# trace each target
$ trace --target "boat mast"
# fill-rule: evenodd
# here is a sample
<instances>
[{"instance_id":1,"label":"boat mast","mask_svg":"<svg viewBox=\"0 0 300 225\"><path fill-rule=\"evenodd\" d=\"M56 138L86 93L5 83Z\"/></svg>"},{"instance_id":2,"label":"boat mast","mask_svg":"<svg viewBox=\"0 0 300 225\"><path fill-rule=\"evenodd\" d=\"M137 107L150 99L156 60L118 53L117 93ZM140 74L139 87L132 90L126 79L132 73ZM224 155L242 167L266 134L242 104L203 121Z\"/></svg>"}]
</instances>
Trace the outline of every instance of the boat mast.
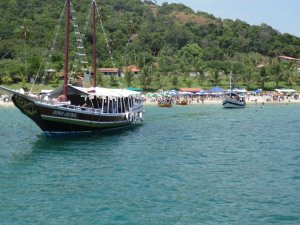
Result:
<instances>
[{"instance_id":1,"label":"boat mast","mask_svg":"<svg viewBox=\"0 0 300 225\"><path fill-rule=\"evenodd\" d=\"M66 29L65 46L65 56L64 73L64 95L67 99L68 91L68 87L67 89L68 81L68 73L69 55L69 39L70 21L70 0L66 0L67 5L66 10Z\"/></svg>"},{"instance_id":2,"label":"boat mast","mask_svg":"<svg viewBox=\"0 0 300 225\"><path fill-rule=\"evenodd\" d=\"M96 2L97 1L93 0L93 72L94 74L93 79L94 77L93 82L93 86L96 87L96 70L97 72L96 65Z\"/></svg>"},{"instance_id":3,"label":"boat mast","mask_svg":"<svg viewBox=\"0 0 300 225\"><path fill-rule=\"evenodd\" d=\"M229 77L230 91L230 97L232 94L232 87L231 83L232 75L232 71L230 71Z\"/></svg>"}]
</instances>

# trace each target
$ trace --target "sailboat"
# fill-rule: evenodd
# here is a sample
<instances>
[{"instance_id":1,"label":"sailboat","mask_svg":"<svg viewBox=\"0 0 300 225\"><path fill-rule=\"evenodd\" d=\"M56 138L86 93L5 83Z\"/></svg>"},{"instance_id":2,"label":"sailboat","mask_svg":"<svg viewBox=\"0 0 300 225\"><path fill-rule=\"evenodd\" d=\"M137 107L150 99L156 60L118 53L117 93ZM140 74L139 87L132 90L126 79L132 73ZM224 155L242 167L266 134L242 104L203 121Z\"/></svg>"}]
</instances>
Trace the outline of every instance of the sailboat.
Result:
<instances>
[{"instance_id":1,"label":"sailboat","mask_svg":"<svg viewBox=\"0 0 300 225\"><path fill-rule=\"evenodd\" d=\"M246 105L245 97L240 95L241 94L232 91L232 86L231 82L232 76L232 72L230 72L229 77L230 90L228 94L226 95L224 100L223 100L222 104L224 108L244 108Z\"/></svg>"},{"instance_id":2,"label":"sailboat","mask_svg":"<svg viewBox=\"0 0 300 225\"><path fill-rule=\"evenodd\" d=\"M20 93L2 86L0 86L0 89L8 92L12 94L12 100L15 106L23 113L38 125L47 137L74 134L78 134L121 129L133 126L137 123L143 121L144 108L142 99L139 92L122 89L103 88L96 86L96 19L96 4L95 0L92 1L93 21L93 87L83 87L71 85L68 80L69 70L69 41L71 1L66 0L66 22L65 45L64 80L64 85L51 92L44 98L37 97Z\"/></svg>"}]
</instances>

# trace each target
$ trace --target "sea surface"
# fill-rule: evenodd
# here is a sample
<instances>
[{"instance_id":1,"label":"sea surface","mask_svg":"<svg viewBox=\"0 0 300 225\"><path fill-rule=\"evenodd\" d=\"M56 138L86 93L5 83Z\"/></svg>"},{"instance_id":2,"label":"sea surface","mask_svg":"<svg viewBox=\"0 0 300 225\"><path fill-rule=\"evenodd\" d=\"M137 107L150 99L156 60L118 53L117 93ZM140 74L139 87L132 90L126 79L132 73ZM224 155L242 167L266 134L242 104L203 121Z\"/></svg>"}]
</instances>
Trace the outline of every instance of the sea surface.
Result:
<instances>
[{"instance_id":1,"label":"sea surface","mask_svg":"<svg viewBox=\"0 0 300 225\"><path fill-rule=\"evenodd\" d=\"M239 225L272 224L300 224L300 104L275 104L273 105L249 105L244 109L224 109L219 105L202 105L176 106L172 108L161 108L147 105L144 124L134 129L108 135L94 135L82 137L47 139L38 127L14 107L0 107L0 225L17 224L88 224L168 225L221 224Z\"/></svg>"}]
</instances>

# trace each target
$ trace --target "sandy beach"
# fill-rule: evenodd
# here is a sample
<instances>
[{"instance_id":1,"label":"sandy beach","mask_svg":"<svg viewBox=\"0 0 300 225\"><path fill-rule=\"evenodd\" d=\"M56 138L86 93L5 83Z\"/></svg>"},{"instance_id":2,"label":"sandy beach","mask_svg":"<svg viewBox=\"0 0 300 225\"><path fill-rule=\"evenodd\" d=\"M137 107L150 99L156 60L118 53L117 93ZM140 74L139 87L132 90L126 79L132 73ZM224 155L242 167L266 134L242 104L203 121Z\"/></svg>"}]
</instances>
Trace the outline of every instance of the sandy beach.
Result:
<instances>
[{"instance_id":1,"label":"sandy beach","mask_svg":"<svg viewBox=\"0 0 300 225\"><path fill-rule=\"evenodd\" d=\"M10 107L14 106L13 102L9 101L11 102L6 102L0 101L0 107L3 107L1 106L6 107Z\"/></svg>"},{"instance_id":2,"label":"sandy beach","mask_svg":"<svg viewBox=\"0 0 300 225\"><path fill-rule=\"evenodd\" d=\"M258 104L262 105L267 104L289 104L300 103L300 99L297 100L293 99L287 99L279 101L273 101L269 99L264 96L252 96L248 98L247 97L246 103L249 104ZM195 100L189 103L189 104L196 105L203 105L218 104L222 105L222 99L206 99L202 102L198 102ZM145 101L145 105L156 105L158 101L154 101L150 99L148 99Z\"/></svg>"},{"instance_id":3,"label":"sandy beach","mask_svg":"<svg viewBox=\"0 0 300 225\"><path fill-rule=\"evenodd\" d=\"M246 103L249 104L262 104L260 105L269 104L282 104L284 105L289 104L300 103L300 99L297 100L293 99L286 99L282 101L270 101L263 97L259 97L251 96L250 98L246 100ZM195 100L190 103L190 104L195 105L201 105L220 104L221 106L222 102L222 99L205 99L202 104L201 100L199 103ZM14 105L12 101L8 102L6 102L0 101L0 107L14 107ZM150 99L148 99L143 103L146 105L156 105L157 103L157 102Z\"/></svg>"}]
</instances>

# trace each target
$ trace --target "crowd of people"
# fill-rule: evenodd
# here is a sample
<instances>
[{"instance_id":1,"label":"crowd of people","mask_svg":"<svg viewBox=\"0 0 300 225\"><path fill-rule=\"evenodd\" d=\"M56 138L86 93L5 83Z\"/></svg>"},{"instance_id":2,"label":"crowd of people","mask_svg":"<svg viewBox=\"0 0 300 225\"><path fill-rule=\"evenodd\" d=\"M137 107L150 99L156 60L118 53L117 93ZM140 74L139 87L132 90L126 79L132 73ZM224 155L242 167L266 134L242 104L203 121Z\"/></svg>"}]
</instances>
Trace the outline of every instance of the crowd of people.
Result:
<instances>
[{"instance_id":1,"label":"crowd of people","mask_svg":"<svg viewBox=\"0 0 300 225\"><path fill-rule=\"evenodd\" d=\"M156 94L158 95L149 95L145 94L145 103L148 104L155 104L166 99L167 99L173 103L175 103L180 100L187 100L189 105L190 104L212 104L217 103L215 104L221 103L225 96L224 94L217 94L219 95L214 94L202 95L203 96L196 95L190 94L192 95L187 95L181 96L180 94L177 96L167 96ZM243 94L245 98L247 103L259 104L270 103L300 103L299 95L298 93L288 94L284 94L276 92L262 92L259 94L245 93Z\"/></svg>"}]
</instances>

